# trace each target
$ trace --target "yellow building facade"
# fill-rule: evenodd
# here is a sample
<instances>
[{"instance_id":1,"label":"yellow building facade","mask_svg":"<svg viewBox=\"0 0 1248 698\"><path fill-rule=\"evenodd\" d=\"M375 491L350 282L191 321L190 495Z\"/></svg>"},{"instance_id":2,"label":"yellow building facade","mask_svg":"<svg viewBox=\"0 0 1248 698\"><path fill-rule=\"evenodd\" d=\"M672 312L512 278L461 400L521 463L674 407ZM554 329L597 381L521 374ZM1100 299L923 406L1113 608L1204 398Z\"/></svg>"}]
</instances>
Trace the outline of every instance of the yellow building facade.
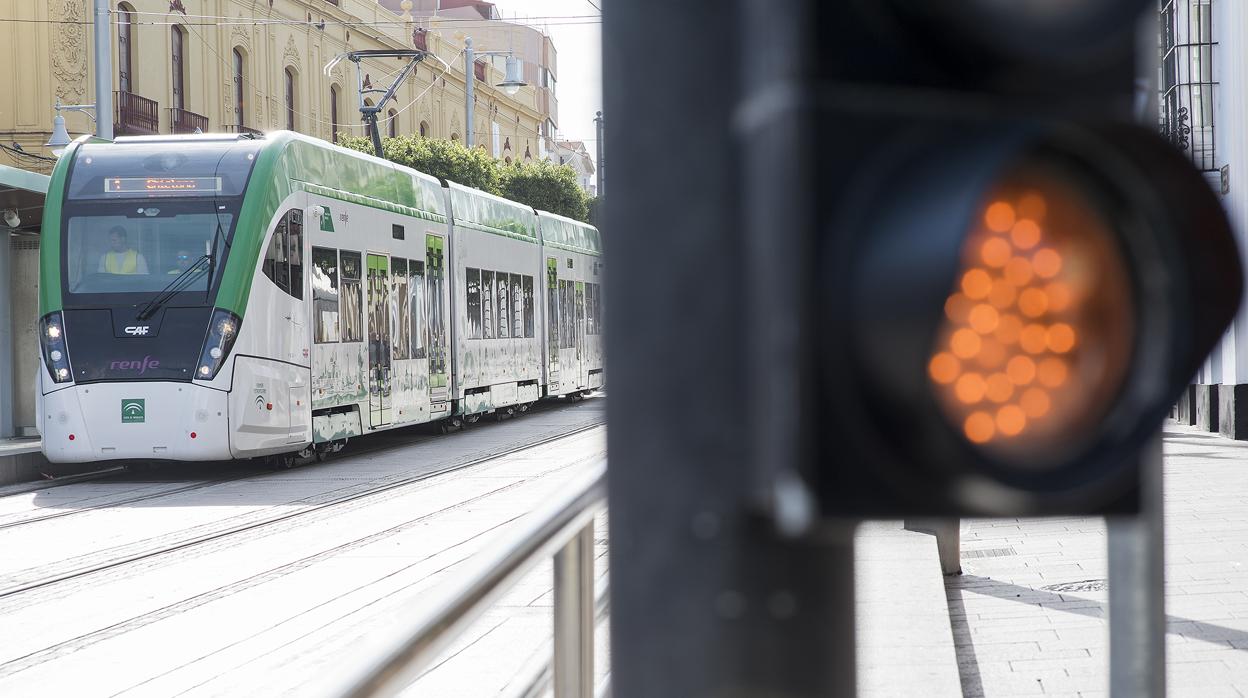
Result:
<instances>
[{"instance_id":1,"label":"yellow building facade","mask_svg":"<svg viewBox=\"0 0 1248 698\"><path fill-rule=\"evenodd\" d=\"M265 131L288 128L332 141L336 133L361 135L359 79L354 62L334 59L350 51L423 48L431 53L402 85L382 113L382 134L421 134L429 137L462 140L466 135L464 45L440 31L427 32L407 13L397 14L373 0L132 0L110 3L112 73L115 135L188 132ZM50 172L50 151L43 144L49 139L56 104L94 103L92 0L0 0L0 50L6 70L0 72L0 164L43 172ZM495 86L506 78L497 61L481 60L475 68L474 142L498 158L513 161L539 158L541 127L549 118L536 87L525 86L512 96ZM405 63L394 58L362 61L361 68L368 87L385 90ZM65 111L70 136L94 132L95 126L87 114ZM491 38L506 26L488 27ZM478 50L494 49L477 40ZM457 35L473 33L469 25Z\"/></svg>"}]
</instances>

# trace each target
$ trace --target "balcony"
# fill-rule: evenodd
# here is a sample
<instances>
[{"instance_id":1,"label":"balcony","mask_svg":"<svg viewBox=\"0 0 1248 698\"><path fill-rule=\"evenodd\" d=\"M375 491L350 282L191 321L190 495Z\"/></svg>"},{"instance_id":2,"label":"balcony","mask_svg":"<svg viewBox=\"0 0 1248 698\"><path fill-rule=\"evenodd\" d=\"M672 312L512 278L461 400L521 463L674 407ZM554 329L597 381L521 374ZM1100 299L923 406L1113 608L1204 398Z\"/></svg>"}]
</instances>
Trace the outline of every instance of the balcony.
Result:
<instances>
[{"instance_id":1,"label":"balcony","mask_svg":"<svg viewBox=\"0 0 1248 698\"><path fill-rule=\"evenodd\" d=\"M183 134L199 132L204 133L209 132L209 121L207 117L182 109L172 107L169 111L170 132L174 134Z\"/></svg>"},{"instance_id":2,"label":"balcony","mask_svg":"<svg viewBox=\"0 0 1248 698\"><path fill-rule=\"evenodd\" d=\"M114 131L117 136L130 135L154 135L159 133L159 106L157 102L129 92L119 91L114 93L116 108Z\"/></svg>"},{"instance_id":3,"label":"balcony","mask_svg":"<svg viewBox=\"0 0 1248 698\"><path fill-rule=\"evenodd\" d=\"M256 136L262 136L264 135L263 131L249 127L233 124L235 125L227 125L224 129L228 132L243 134L250 134Z\"/></svg>"}]
</instances>

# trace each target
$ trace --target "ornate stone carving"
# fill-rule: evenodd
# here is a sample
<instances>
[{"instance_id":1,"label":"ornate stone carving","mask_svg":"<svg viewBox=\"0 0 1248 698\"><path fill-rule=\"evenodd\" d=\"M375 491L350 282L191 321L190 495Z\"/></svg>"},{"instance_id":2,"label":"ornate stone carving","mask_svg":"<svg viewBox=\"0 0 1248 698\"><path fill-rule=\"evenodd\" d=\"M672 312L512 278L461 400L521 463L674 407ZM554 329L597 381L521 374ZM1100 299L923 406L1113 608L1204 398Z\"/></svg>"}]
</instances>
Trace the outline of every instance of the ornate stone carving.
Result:
<instances>
[{"instance_id":1,"label":"ornate stone carving","mask_svg":"<svg viewBox=\"0 0 1248 698\"><path fill-rule=\"evenodd\" d=\"M292 66L299 72L302 73L301 63L301 59L294 35L290 34L284 50L283 58L285 65Z\"/></svg>"},{"instance_id":2,"label":"ornate stone carving","mask_svg":"<svg viewBox=\"0 0 1248 698\"><path fill-rule=\"evenodd\" d=\"M85 20L85 6L83 0L59 0L60 16L64 23L53 32L55 39L52 67L56 83L55 95L64 103L74 104L82 102L86 91L87 57L86 25L82 24Z\"/></svg>"},{"instance_id":3,"label":"ornate stone carving","mask_svg":"<svg viewBox=\"0 0 1248 698\"><path fill-rule=\"evenodd\" d=\"M251 54L252 42L251 35L244 24L244 20L241 14L239 14L237 23L232 30L232 35L233 43L237 46L241 46L249 56Z\"/></svg>"}]
</instances>

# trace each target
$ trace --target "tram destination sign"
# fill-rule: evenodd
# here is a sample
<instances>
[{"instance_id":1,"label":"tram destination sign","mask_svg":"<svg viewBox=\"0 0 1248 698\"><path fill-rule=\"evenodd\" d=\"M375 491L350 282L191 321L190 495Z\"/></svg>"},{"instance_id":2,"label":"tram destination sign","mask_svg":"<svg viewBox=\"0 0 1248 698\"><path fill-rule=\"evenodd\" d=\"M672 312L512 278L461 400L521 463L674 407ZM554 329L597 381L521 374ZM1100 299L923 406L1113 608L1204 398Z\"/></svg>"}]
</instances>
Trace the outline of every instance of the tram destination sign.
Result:
<instances>
[{"instance_id":1,"label":"tram destination sign","mask_svg":"<svg viewBox=\"0 0 1248 698\"><path fill-rule=\"evenodd\" d=\"M137 193L153 195L198 194L216 194L222 191L222 177L110 177L104 179L104 191L108 194L133 194Z\"/></svg>"}]
</instances>

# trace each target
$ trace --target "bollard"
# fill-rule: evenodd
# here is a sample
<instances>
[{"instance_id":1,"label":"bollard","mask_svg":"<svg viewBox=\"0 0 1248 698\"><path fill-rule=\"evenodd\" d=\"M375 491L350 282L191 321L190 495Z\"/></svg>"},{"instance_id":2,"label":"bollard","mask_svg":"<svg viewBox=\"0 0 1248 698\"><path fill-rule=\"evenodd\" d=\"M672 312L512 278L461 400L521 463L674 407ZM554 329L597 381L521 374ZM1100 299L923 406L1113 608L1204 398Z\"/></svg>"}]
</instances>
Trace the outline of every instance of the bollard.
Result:
<instances>
[{"instance_id":1,"label":"bollard","mask_svg":"<svg viewBox=\"0 0 1248 698\"><path fill-rule=\"evenodd\" d=\"M942 572L945 576L961 574L960 559L960 519L954 518L939 518L935 519L908 519L903 522L906 530L931 534L935 535Z\"/></svg>"}]
</instances>

